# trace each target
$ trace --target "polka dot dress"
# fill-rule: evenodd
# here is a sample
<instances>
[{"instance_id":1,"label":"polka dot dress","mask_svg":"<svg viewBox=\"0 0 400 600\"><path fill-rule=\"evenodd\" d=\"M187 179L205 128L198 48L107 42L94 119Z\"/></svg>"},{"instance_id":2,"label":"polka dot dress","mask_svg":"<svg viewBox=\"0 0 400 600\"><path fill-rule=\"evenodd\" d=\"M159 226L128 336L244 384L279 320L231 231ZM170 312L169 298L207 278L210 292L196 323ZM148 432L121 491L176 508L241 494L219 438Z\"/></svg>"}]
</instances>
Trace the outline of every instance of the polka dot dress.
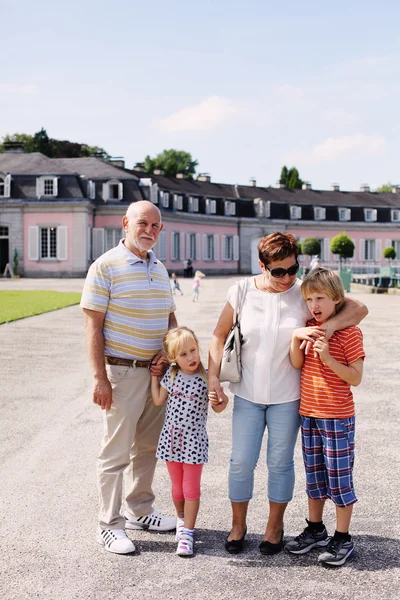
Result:
<instances>
[{"instance_id":1,"label":"polka dot dress","mask_svg":"<svg viewBox=\"0 0 400 600\"><path fill-rule=\"evenodd\" d=\"M168 400L164 425L160 435L156 456L161 459L173 462L180 462L188 464L201 464L208 462L208 438L206 428L208 405L207 384L199 374L189 375L178 371L172 384L171 381L171 368L169 368L161 382L161 386L168 391Z\"/></svg>"}]
</instances>

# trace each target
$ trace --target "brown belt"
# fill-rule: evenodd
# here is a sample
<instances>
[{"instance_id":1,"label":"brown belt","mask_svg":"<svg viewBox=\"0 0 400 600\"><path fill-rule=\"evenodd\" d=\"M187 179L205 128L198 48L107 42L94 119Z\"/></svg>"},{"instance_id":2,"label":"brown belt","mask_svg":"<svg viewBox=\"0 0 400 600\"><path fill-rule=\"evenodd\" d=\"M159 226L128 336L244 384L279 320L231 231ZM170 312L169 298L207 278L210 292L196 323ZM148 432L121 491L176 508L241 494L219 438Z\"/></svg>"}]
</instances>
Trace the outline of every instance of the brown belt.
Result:
<instances>
[{"instance_id":1,"label":"brown belt","mask_svg":"<svg viewBox=\"0 0 400 600\"><path fill-rule=\"evenodd\" d=\"M126 366L136 368L136 367L149 368L151 367L151 360L145 361L131 359L117 358L105 356L105 360L106 364L115 365Z\"/></svg>"}]
</instances>

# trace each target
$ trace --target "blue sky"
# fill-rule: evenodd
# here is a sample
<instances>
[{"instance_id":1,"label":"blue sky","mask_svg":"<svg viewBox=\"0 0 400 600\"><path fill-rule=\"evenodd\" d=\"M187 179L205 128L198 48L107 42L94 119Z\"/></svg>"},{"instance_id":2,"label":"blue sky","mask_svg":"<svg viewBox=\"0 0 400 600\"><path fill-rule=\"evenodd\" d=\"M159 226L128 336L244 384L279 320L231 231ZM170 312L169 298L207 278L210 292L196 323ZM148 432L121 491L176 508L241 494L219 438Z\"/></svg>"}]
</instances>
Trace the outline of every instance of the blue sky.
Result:
<instances>
[{"instance_id":1,"label":"blue sky","mask_svg":"<svg viewBox=\"0 0 400 600\"><path fill-rule=\"evenodd\" d=\"M154 0L140 1L71 0L66 4L46 0L0 0L0 13L3 24L0 60L0 136L16 132L33 133L44 126L51 137L103 146L112 156L123 156L128 167L167 148L186 149L199 161L199 171L211 173L213 181L245 184L253 176L259 185L276 185L283 164L298 167L302 178L318 189L326 189L335 181L344 189L356 190L362 182L374 187L387 182L400 183L399 147L400 129L400 5L399 1L338 0L334 3L289 0L285 2L221 0L209 1Z\"/></svg>"}]
</instances>

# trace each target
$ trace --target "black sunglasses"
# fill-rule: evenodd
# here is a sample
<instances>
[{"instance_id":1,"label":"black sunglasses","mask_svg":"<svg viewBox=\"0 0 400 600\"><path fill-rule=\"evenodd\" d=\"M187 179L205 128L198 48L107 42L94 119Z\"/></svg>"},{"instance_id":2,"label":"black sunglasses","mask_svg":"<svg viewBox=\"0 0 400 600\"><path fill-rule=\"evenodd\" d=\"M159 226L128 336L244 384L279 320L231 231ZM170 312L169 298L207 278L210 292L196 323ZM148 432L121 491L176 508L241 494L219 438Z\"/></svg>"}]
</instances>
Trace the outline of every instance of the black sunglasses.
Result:
<instances>
[{"instance_id":1,"label":"black sunglasses","mask_svg":"<svg viewBox=\"0 0 400 600\"><path fill-rule=\"evenodd\" d=\"M272 277L277 278L283 278L287 273L290 277L291 276L295 275L298 271L299 269L299 265L296 261L296 263L287 269L279 268L270 269L269 267L265 265L265 267L269 272Z\"/></svg>"}]
</instances>

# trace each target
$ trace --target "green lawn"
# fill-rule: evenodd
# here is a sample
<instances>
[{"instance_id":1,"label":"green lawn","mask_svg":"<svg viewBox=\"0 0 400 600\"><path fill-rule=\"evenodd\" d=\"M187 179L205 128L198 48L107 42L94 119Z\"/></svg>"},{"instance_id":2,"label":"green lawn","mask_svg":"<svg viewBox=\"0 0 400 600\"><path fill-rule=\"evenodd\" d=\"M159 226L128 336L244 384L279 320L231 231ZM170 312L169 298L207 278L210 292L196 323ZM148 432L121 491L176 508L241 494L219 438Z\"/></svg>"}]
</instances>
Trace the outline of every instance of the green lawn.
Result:
<instances>
[{"instance_id":1,"label":"green lawn","mask_svg":"<svg viewBox=\"0 0 400 600\"><path fill-rule=\"evenodd\" d=\"M81 294L74 292L69 293L52 291L10 291L4 290L0 292L0 324L55 310L80 303Z\"/></svg>"}]
</instances>

